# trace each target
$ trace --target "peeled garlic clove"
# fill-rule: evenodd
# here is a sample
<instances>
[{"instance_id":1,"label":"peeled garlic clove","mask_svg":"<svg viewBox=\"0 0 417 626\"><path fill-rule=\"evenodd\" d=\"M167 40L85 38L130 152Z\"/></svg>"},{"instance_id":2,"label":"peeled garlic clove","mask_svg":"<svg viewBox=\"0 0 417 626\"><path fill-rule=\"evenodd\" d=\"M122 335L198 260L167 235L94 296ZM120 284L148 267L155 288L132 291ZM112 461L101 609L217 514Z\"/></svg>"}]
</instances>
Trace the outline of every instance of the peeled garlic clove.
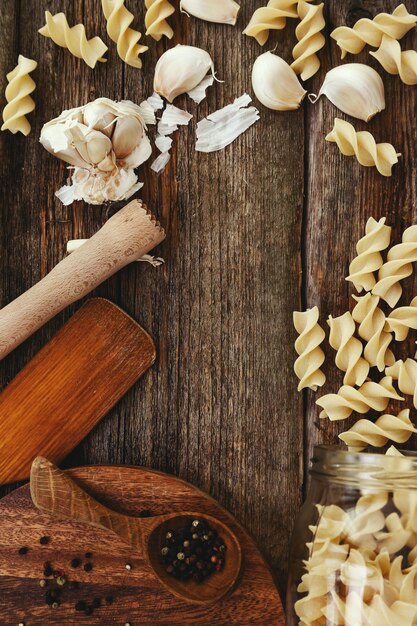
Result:
<instances>
[{"instance_id":1,"label":"peeled garlic clove","mask_svg":"<svg viewBox=\"0 0 417 626\"><path fill-rule=\"evenodd\" d=\"M270 52L267 52L260 55L256 60L253 66L252 73L252 85L256 96L260 102L270 109L282 111L298 109L306 93L299 81L293 69L279 56Z\"/></svg>"},{"instance_id":2,"label":"peeled garlic clove","mask_svg":"<svg viewBox=\"0 0 417 626\"><path fill-rule=\"evenodd\" d=\"M325 95L335 106L348 115L367 122L378 113L385 109L384 87L382 79L376 71L368 65L357 63L350 63L333 68L326 75L318 96L311 94L309 98L311 102L316 102L321 95Z\"/></svg>"},{"instance_id":3,"label":"peeled garlic clove","mask_svg":"<svg viewBox=\"0 0 417 626\"><path fill-rule=\"evenodd\" d=\"M137 146L141 140L143 133L143 126L138 120L132 117L118 118L113 134L112 139L113 148L117 158L122 159L129 155Z\"/></svg>"},{"instance_id":4,"label":"peeled garlic clove","mask_svg":"<svg viewBox=\"0 0 417 626\"><path fill-rule=\"evenodd\" d=\"M180 10L203 20L211 22L235 25L240 8L240 6L233 0L181 0L180 5Z\"/></svg>"},{"instance_id":5,"label":"peeled garlic clove","mask_svg":"<svg viewBox=\"0 0 417 626\"><path fill-rule=\"evenodd\" d=\"M170 103L178 96L189 91L198 85L211 68L214 73L214 67L213 62L210 56L206 51L194 46L179 45L166 51L159 59L155 67L154 84L154 91L165 97Z\"/></svg>"}]
</instances>

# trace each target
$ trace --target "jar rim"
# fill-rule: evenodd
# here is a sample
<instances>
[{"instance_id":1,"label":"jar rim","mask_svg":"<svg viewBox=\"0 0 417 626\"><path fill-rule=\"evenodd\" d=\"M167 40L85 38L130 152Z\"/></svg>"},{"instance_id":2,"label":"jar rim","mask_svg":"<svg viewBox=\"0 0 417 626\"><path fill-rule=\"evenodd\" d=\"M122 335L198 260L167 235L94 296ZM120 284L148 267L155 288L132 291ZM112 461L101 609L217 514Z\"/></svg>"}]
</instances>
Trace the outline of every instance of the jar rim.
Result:
<instances>
[{"instance_id":1,"label":"jar rim","mask_svg":"<svg viewBox=\"0 0 417 626\"><path fill-rule=\"evenodd\" d=\"M340 445L330 445L320 444L314 446L310 472L313 476L335 482L341 482L369 486L400 487L417 489L417 452L405 450L401 450L401 455L386 455L382 452L372 452L349 450Z\"/></svg>"}]
</instances>

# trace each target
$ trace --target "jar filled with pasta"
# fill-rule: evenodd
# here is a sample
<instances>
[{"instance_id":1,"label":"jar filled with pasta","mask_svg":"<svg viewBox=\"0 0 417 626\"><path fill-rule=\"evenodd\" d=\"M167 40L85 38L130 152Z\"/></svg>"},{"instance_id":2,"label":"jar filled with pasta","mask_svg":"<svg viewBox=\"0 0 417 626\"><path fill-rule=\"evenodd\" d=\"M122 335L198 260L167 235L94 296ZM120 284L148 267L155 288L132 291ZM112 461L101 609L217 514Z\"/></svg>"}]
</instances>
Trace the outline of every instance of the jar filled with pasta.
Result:
<instances>
[{"instance_id":1,"label":"jar filled with pasta","mask_svg":"<svg viewBox=\"0 0 417 626\"><path fill-rule=\"evenodd\" d=\"M307 499L300 513L294 534L287 598L287 626L417 626L417 454L410 452L401 453L393 449L384 454L349 451L338 446L317 446L314 450L311 471L311 484Z\"/></svg>"}]
</instances>

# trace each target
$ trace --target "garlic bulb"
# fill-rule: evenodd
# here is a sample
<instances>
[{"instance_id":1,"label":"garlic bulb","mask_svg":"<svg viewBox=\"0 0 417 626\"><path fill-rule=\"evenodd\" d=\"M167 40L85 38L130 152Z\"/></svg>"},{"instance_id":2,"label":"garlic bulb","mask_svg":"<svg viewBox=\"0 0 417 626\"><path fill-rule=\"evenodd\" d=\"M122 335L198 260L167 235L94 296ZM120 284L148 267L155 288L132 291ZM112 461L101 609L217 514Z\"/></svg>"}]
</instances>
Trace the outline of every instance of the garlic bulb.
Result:
<instances>
[{"instance_id":1,"label":"garlic bulb","mask_svg":"<svg viewBox=\"0 0 417 626\"><path fill-rule=\"evenodd\" d=\"M191 90L199 84L206 75L210 69L214 75L214 67L213 62L209 54L200 48L180 44L166 51L159 59L155 67L154 84L154 91L165 97L170 103L179 95Z\"/></svg>"},{"instance_id":2,"label":"garlic bulb","mask_svg":"<svg viewBox=\"0 0 417 626\"><path fill-rule=\"evenodd\" d=\"M180 10L203 20L211 22L235 25L240 8L239 4L233 0L181 0L180 5Z\"/></svg>"},{"instance_id":3,"label":"garlic bulb","mask_svg":"<svg viewBox=\"0 0 417 626\"><path fill-rule=\"evenodd\" d=\"M335 106L348 115L367 122L378 113L385 109L384 86L381 78L377 72L368 65L357 63L349 63L334 68L327 73L323 84L318 95L308 94L311 102L316 102L321 95L325 95Z\"/></svg>"},{"instance_id":4,"label":"garlic bulb","mask_svg":"<svg viewBox=\"0 0 417 626\"><path fill-rule=\"evenodd\" d=\"M104 202L127 199L142 186L133 170L150 157L151 149L140 107L129 101L115 102L106 98L100 98L81 107L65 111L58 117L45 124L41 130L40 142L51 153L72 166L71 185L66 185L58 191L57 195L65 205L77 199L82 199L92 204L100 204Z\"/></svg>"},{"instance_id":5,"label":"garlic bulb","mask_svg":"<svg viewBox=\"0 0 417 626\"><path fill-rule=\"evenodd\" d=\"M299 81L293 69L279 56L270 52L267 52L260 55L256 60L253 66L252 73L252 85L256 96L260 102L270 109L282 111L298 109L306 93Z\"/></svg>"}]
</instances>

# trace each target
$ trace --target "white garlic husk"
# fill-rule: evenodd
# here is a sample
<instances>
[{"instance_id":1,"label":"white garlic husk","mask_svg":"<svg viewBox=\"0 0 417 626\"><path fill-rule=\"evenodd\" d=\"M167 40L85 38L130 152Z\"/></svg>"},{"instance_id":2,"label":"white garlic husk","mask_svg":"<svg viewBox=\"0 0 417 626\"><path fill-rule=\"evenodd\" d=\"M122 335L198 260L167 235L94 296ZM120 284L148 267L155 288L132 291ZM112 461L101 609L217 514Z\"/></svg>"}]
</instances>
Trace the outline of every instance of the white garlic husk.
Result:
<instances>
[{"instance_id":1,"label":"white garlic husk","mask_svg":"<svg viewBox=\"0 0 417 626\"><path fill-rule=\"evenodd\" d=\"M214 76L214 65L209 53L202 49L197 47L184 45L178 45L166 51L159 59L155 67L154 84L154 91L162 96L171 102L178 96L191 90L197 86L211 69Z\"/></svg>"},{"instance_id":2,"label":"white garlic husk","mask_svg":"<svg viewBox=\"0 0 417 626\"><path fill-rule=\"evenodd\" d=\"M58 117L45 124L41 132L40 142L48 151L72 166L70 183L58 191L57 195L65 205L77 199L82 199L92 204L102 204L103 202L127 199L142 186L133 170L148 159L152 151L139 105L129 101L115 102L106 98L100 98L81 107L65 111Z\"/></svg>"},{"instance_id":3,"label":"white garlic husk","mask_svg":"<svg viewBox=\"0 0 417 626\"><path fill-rule=\"evenodd\" d=\"M216 23L235 25L240 8L239 4L233 0L181 0L180 5L180 10L188 14L203 20Z\"/></svg>"},{"instance_id":4,"label":"white garlic husk","mask_svg":"<svg viewBox=\"0 0 417 626\"><path fill-rule=\"evenodd\" d=\"M310 102L316 102L323 94L341 111L353 117L367 122L378 113L385 109L384 85L380 76L374 69L367 65L358 63L350 63L335 67L326 74L324 82L317 96L309 93Z\"/></svg>"},{"instance_id":5,"label":"white garlic husk","mask_svg":"<svg viewBox=\"0 0 417 626\"><path fill-rule=\"evenodd\" d=\"M306 90L301 85L293 69L279 56L270 52L267 52L260 55L256 60L253 66L252 73L252 84L254 92L259 101L267 107L274 110L282 111L298 109L306 94Z\"/></svg>"}]
</instances>

